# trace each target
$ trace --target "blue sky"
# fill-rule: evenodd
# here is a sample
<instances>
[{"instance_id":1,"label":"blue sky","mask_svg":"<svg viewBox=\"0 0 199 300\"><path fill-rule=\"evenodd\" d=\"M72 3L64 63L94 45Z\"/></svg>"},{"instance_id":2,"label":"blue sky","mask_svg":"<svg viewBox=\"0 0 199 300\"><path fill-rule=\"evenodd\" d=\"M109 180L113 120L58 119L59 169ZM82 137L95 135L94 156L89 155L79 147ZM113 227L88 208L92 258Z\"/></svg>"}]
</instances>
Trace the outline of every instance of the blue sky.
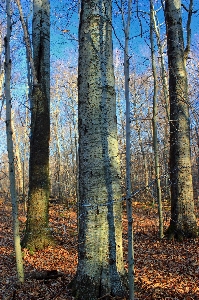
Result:
<instances>
[{"instance_id":1,"label":"blue sky","mask_svg":"<svg viewBox=\"0 0 199 300\"><path fill-rule=\"evenodd\" d=\"M58 60L69 60L75 66L77 65L78 49L78 44L77 40L78 34L78 13L77 0L73 1L69 0L51 0L51 59L52 63ZM131 63L137 72L141 72L150 66L149 30L148 22L149 24L149 0L139 1L139 5L138 8L139 12L137 16L137 1L133 0L133 10L131 27L130 53L132 57ZM12 92L13 96L13 101L24 104L26 100L24 96L24 92L26 83L26 68L25 47L23 43L22 32L17 11L14 11L14 20L17 21L13 26L12 44L13 74L13 88ZM121 54L123 49L117 39L118 37L122 45L124 42L123 30L121 24L121 17L115 4L113 4L113 24L117 37L113 33L114 48L120 49ZM193 15L192 24L192 43L194 49L198 49L199 36L198 32L199 24L199 11ZM30 1L26 0L22 0L23 7L25 15L30 14L29 23L31 24L30 4ZM184 32L186 37L185 21L187 20L187 12L183 9ZM161 24L164 20L163 12L159 11L158 16ZM199 1L195 0L194 11L199 10ZM5 12L0 10L0 20L5 19ZM162 34L165 35L165 26L162 24ZM159 6L160 0L155 1L157 9ZM182 4L188 5L188 1L184 0ZM140 36L141 28L143 32L143 37ZM3 128L2 121L1 122L1 128ZM4 143L4 152L6 148Z\"/></svg>"},{"instance_id":2,"label":"blue sky","mask_svg":"<svg viewBox=\"0 0 199 300\"><path fill-rule=\"evenodd\" d=\"M73 64L77 64L78 48L78 40L77 42L78 34L78 1L62 0L51 1L51 57L52 61L59 59L66 59L72 55L75 59ZM140 69L148 67L150 64L149 31L149 0L141 0L143 1L132 0L132 11L131 28L130 51L134 58L134 63L138 64ZM114 31L117 35L116 37L113 32L113 47L122 50L121 44L124 45L124 39L121 16L115 3L115 0L113 0L113 23ZM192 44L195 45L195 42L198 41L199 15L199 11L193 15L191 29L192 27ZM159 22L161 25L161 30L162 36L165 36L164 15L161 9L157 14ZM184 36L186 40L186 29L187 13L183 8L182 11L184 32ZM155 8L159 10L161 1L159 0L154 0ZM194 11L199 10L199 0L194 1ZM188 0L183 0L182 3L188 8Z\"/></svg>"}]
</instances>

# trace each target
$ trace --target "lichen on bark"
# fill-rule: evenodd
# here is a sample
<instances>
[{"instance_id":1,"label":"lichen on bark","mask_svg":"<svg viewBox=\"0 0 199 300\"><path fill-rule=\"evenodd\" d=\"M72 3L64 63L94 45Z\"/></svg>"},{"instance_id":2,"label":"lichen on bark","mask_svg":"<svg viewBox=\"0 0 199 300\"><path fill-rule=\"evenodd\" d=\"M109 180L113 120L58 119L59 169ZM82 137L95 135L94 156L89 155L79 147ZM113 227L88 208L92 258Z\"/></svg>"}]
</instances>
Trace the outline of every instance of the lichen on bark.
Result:
<instances>
[{"instance_id":1,"label":"lichen on bark","mask_svg":"<svg viewBox=\"0 0 199 300\"><path fill-rule=\"evenodd\" d=\"M113 67L112 32L111 22L112 12L111 1L105 0L101 1L97 0L91 1L82 1L79 32L79 55L78 78L78 119L79 141L79 192L78 215L79 225L78 248L78 263L77 272L75 277L71 284L76 299L96 299L105 295L116 296L124 296L125 290L122 279L125 273L123 261L122 238L122 198L120 184L120 170L118 144L117 136L116 107L115 87Z\"/></svg>"}]
</instances>

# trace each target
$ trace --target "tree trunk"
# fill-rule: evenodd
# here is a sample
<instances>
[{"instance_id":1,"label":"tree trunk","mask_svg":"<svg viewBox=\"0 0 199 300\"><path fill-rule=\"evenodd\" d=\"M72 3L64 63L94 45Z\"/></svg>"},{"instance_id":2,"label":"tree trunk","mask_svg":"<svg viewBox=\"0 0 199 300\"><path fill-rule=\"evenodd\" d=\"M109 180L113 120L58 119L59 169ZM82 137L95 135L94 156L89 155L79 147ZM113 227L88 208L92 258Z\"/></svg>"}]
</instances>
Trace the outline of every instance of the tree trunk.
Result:
<instances>
[{"instance_id":1,"label":"tree trunk","mask_svg":"<svg viewBox=\"0 0 199 300\"><path fill-rule=\"evenodd\" d=\"M152 120L153 130L153 147L154 155L155 167L155 171L157 190L158 209L159 219L159 235L160 239L163 238L163 222L162 201L161 189L160 174L160 167L159 158L158 143L158 139L157 118L158 114L157 107L157 100L158 88L157 83L158 81L156 67L155 55L154 44L154 36L153 38L154 30L154 26L153 22L154 18L154 7L153 2L154 1L150 0L150 34L151 52L152 68L154 88L153 95L153 116Z\"/></svg>"},{"instance_id":2,"label":"tree trunk","mask_svg":"<svg viewBox=\"0 0 199 300\"><path fill-rule=\"evenodd\" d=\"M165 105L166 112L168 120L169 120L169 99L168 86L167 73L164 60L164 51L163 46L160 35L160 26L157 22L157 16L155 11L153 9L153 13L151 17L152 19L153 29L156 36L157 42L158 51L160 59L159 62L161 74L161 79L163 90Z\"/></svg>"},{"instance_id":3,"label":"tree trunk","mask_svg":"<svg viewBox=\"0 0 199 300\"><path fill-rule=\"evenodd\" d=\"M2 27L4 26L0 25L0 100L2 100L1 106L0 109L0 118L1 120L1 116L4 103L3 91L4 77L4 66L2 57L3 55L3 35L2 31L3 33Z\"/></svg>"},{"instance_id":4,"label":"tree trunk","mask_svg":"<svg viewBox=\"0 0 199 300\"><path fill-rule=\"evenodd\" d=\"M170 113L170 168L171 190L171 217L170 226L168 230L168 234L177 238L182 239L185 237L197 237L197 229L196 218L194 212L193 187L191 169L190 146L190 130L189 105L187 87L187 76L185 64L186 60L184 48L181 9L181 0L169 0L165 2L165 9L167 28L168 64L169 62L169 79Z\"/></svg>"},{"instance_id":5,"label":"tree trunk","mask_svg":"<svg viewBox=\"0 0 199 300\"><path fill-rule=\"evenodd\" d=\"M105 296L103 299L109 299L104 295L119 296L124 296L124 288L122 284L122 278L124 274L122 242L122 225L121 221L122 213L122 201L120 185L120 170L117 135L116 106L116 101L114 85L112 42L112 33L111 20L112 8L111 1L105 0L101 1L97 0L89 1L82 1L79 32L79 71L78 78L79 108L78 112L79 116L78 122L79 134L79 233L78 266L76 276L73 282L71 283L76 299L82 299L93 300Z\"/></svg>"},{"instance_id":6,"label":"tree trunk","mask_svg":"<svg viewBox=\"0 0 199 300\"><path fill-rule=\"evenodd\" d=\"M50 231L48 223L49 191L50 186L49 181L49 151L50 129L50 8L48 0L34 0L33 5L33 52L34 68L36 76L33 80L34 83L33 88L31 118L30 156L29 167L29 192L26 231L22 245L33 250L40 249L53 244L53 240Z\"/></svg>"},{"instance_id":7,"label":"tree trunk","mask_svg":"<svg viewBox=\"0 0 199 300\"><path fill-rule=\"evenodd\" d=\"M129 292L129 299L134 300L134 255L133 234L133 228L132 205L132 198L131 194L132 190L131 185L131 153L130 138L131 134L130 125L131 122L130 117L130 110L129 87L130 78L129 63L130 58L129 53L129 40L130 24L131 16L132 0L128 0L127 20L125 21L123 2L121 7L122 11L123 24L125 40L124 55L124 71L125 89L126 111L126 205L127 209L128 227L128 270Z\"/></svg>"},{"instance_id":8,"label":"tree trunk","mask_svg":"<svg viewBox=\"0 0 199 300\"><path fill-rule=\"evenodd\" d=\"M15 158L16 164L15 162L16 170L16 178L17 176L16 188L18 196L21 197L23 192L23 174L21 158L20 148L19 144L20 146L19 140L18 142L17 137L14 123L13 121L12 127L13 125L13 136L12 134L13 143L15 147ZM14 120L14 112L12 112L12 119Z\"/></svg>"},{"instance_id":9,"label":"tree trunk","mask_svg":"<svg viewBox=\"0 0 199 300\"><path fill-rule=\"evenodd\" d=\"M13 228L14 244L16 259L17 273L18 277L18 281L22 283L24 282L24 277L23 262L21 250L20 240L19 227L18 212L17 195L16 191L15 170L15 159L13 145L13 141L12 137L13 131L11 119L11 98L10 89L11 67L10 48L11 26L11 16L10 11L11 13L10 1L8 0L6 1L7 23L7 34L5 40L5 87L6 109L6 127L7 141L7 145L9 164L9 170L10 190L12 206Z\"/></svg>"}]
</instances>

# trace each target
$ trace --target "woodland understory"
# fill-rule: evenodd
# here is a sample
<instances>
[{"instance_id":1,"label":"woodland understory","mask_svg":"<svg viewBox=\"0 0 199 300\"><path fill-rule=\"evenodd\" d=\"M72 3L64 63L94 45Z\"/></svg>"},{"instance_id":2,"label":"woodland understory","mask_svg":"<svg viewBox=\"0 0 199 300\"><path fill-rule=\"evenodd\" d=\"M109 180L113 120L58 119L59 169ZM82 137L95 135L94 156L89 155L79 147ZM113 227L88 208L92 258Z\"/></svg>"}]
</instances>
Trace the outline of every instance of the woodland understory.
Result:
<instances>
[{"instance_id":1,"label":"woodland understory","mask_svg":"<svg viewBox=\"0 0 199 300\"><path fill-rule=\"evenodd\" d=\"M54 236L57 241L57 245L53 248L50 247L40 251L35 252L23 249L24 268L26 277L25 283L21 286L16 283L17 279L13 241L11 211L11 207L10 200L2 197L0 204L0 254L1 258L0 263L0 299L5 300L41 300L45 299L58 300L70 300L75 299L67 287L76 272L77 260L77 221L75 208L75 204L68 207L63 204L54 203L50 205L50 225ZM138 199L134 199L133 207L134 225L135 271L135 300L150 299L196 300L199 299L199 238L192 240L183 240L183 242L158 238L158 220L157 205L153 205L148 201L144 201L141 194ZM127 220L124 206L123 223L123 236L125 267L127 256ZM24 205L20 204L19 211L19 216L21 232L22 237L26 219L23 207ZM164 201L164 229L168 228L170 216L169 204ZM196 202L196 215L199 216L199 206ZM115 299L110 296L109 299Z\"/></svg>"}]
</instances>

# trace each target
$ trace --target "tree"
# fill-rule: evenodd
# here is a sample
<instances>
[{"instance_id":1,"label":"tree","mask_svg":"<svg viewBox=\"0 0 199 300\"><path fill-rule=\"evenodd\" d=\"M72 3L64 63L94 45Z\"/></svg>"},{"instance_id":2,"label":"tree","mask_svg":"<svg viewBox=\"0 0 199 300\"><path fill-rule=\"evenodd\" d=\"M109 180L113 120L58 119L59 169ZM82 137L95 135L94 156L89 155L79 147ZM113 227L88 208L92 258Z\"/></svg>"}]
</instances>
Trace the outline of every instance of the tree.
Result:
<instances>
[{"instance_id":1,"label":"tree","mask_svg":"<svg viewBox=\"0 0 199 300\"><path fill-rule=\"evenodd\" d=\"M15 252L16 258L16 262L18 278L19 282L24 283L24 275L22 255L20 241L19 227L18 212L18 207L16 187L15 172L15 159L13 145L13 140L12 135L13 135L11 107L11 94L10 89L11 67L10 48L11 26L11 10L10 1L8 0L6 2L7 24L7 32L5 40L5 87L6 109L6 125L7 143L7 147L9 163L9 172L10 190L12 206L13 229L14 243Z\"/></svg>"},{"instance_id":2,"label":"tree","mask_svg":"<svg viewBox=\"0 0 199 300\"><path fill-rule=\"evenodd\" d=\"M3 33L2 35L3 30L3 26L1 24L0 27L0 100L2 100L2 102L0 110L0 117L1 119L1 115L3 106L3 90L4 76L3 59L2 60L3 52Z\"/></svg>"},{"instance_id":3,"label":"tree","mask_svg":"<svg viewBox=\"0 0 199 300\"><path fill-rule=\"evenodd\" d=\"M26 230L22 245L28 248L35 249L40 249L53 244L53 240L50 231L48 223L49 189L49 151L50 129L50 9L49 0L33 0L33 35L32 39L33 43L33 60L34 66L32 66L33 82L33 88L31 114L31 127L30 148L29 171L29 188L28 205Z\"/></svg>"},{"instance_id":4,"label":"tree","mask_svg":"<svg viewBox=\"0 0 199 300\"><path fill-rule=\"evenodd\" d=\"M132 193L131 184L131 155L130 136L131 132L130 127L131 120L130 115L130 111L129 86L130 78L129 61L130 59L129 52L130 24L131 18L132 0L128 0L127 9L127 20L125 20L124 11L124 4L121 0L121 9L123 25L125 39L124 56L124 74L125 90L126 112L126 202L128 222L128 269L129 291L129 299L134 300L134 256L133 235L133 229L132 206L132 198L131 191Z\"/></svg>"},{"instance_id":5,"label":"tree","mask_svg":"<svg viewBox=\"0 0 199 300\"><path fill-rule=\"evenodd\" d=\"M155 173L157 185L157 198L158 202L159 224L159 237L163 239L163 222L162 203L161 189L160 174L159 151L158 148L158 138L157 117L157 100L158 88L157 84L158 84L157 72L155 56L154 41L154 21L153 23L154 17L154 7L153 2L154 1L150 0L150 33L151 53L152 69L154 86L153 95L153 116L152 120L153 130L153 149L154 153L155 169Z\"/></svg>"},{"instance_id":6,"label":"tree","mask_svg":"<svg viewBox=\"0 0 199 300\"><path fill-rule=\"evenodd\" d=\"M116 101L114 85L112 38L112 1L108 0L92 0L94 1L83 0L81 4L81 10L79 32L79 57L78 80L78 119L79 141L79 223L78 264L76 276L71 285L76 296L76 299L96 299L101 296L104 299L108 299L108 295L117 296L123 296L125 290L121 280L124 275L122 240L122 228L121 219L122 207L120 183L120 170L117 135Z\"/></svg>"},{"instance_id":7,"label":"tree","mask_svg":"<svg viewBox=\"0 0 199 300\"><path fill-rule=\"evenodd\" d=\"M181 9L181 0L169 0L165 2L165 11L167 30L168 63L169 65L169 86L170 108L170 169L171 191L171 216L170 225L168 229L168 235L181 239L185 237L197 237L197 229L196 218L194 212L193 187L191 169L190 146L190 129L189 104L187 86L186 58L190 45L190 40L186 48L184 51L184 46L182 22ZM192 9L190 4L190 6L189 13ZM187 31L189 38L190 32Z\"/></svg>"}]
</instances>

